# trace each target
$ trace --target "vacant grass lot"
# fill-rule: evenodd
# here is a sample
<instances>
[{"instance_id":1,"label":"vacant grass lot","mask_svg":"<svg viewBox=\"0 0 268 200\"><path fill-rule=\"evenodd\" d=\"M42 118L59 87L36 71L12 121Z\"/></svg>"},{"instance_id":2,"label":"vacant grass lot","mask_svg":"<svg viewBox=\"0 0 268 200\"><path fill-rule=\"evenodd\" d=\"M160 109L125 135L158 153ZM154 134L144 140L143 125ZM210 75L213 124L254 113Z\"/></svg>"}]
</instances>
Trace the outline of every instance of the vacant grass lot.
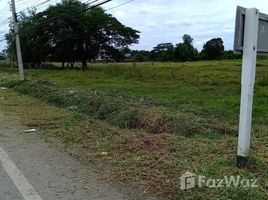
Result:
<instances>
[{"instance_id":1,"label":"vacant grass lot","mask_svg":"<svg viewBox=\"0 0 268 200\"><path fill-rule=\"evenodd\" d=\"M153 67L151 63L137 63L136 68L131 64L92 64L90 72L67 71L31 70L26 73L30 76L41 78L46 78L64 87L72 87L89 88L103 92L117 92L121 94L135 96L151 98L155 104L169 108L172 110L181 110L198 114L211 114L225 121L232 123L237 124L239 107L240 89L241 61L224 61L204 62L170 63L155 63ZM263 122L268 116L268 108L266 98L267 100L268 82L268 60L262 60L258 62L254 110L254 119L258 122Z\"/></svg>"},{"instance_id":2,"label":"vacant grass lot","mask_svg":"<svg viewBox=\"0 0 268 200\"><path fill-rule=\"evenodd\" d=\"M58 138L64 141L68 149L84 160L100 163L103 161L110 166L109 170L104 170L108 178L130 184L143 190L150 191L170 199L267 199L268 185L268 159L267 155L268 147L268 60L259 60L257 68L257 77L254 104L252 154L250 158L250 164L246 169L240 170L234 167L237 141L237 130L239 115L240 87L241 61L225 61L177 63L137 63L136 67L129 63L117 64L93 64L88 72L53 70L27 70L28 82L18 83L13 71L2 69L0 83L24 94L36 97L48 103L65 108L67 114L62 117L55 117L57 112L49 114L41 123L34 122L35 118L25 110L20 120L32 127L38 127L43 130L52 129L48 133L44 131L45 136ZM179 176L188 170L194 173L214 178L221 178L225 175L241 175L247 178L259 178L259 188L196 188L189 191L179 191ZM16 97L15 93L8 93L8 98L24 102L25 107L29 106L27 96ZM38 115L45 115L38 108L38 100L30 100L36 102ZM18 106L11 105L15 113L21 111ZM46 122L51 118L56 125L49 126Z\"/></svg>"}]
</instances>

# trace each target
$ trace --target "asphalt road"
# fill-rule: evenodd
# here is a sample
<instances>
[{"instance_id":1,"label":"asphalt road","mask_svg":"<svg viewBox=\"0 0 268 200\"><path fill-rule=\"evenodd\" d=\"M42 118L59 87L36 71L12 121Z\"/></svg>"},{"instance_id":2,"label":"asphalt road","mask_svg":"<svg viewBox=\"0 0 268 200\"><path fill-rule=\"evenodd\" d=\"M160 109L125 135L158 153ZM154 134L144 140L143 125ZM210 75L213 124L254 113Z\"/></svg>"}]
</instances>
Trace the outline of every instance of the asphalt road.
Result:
<instances>
[{"instance_id":1,"label":"asphalt road","mask_svg":"<svg viewBox=\"0 0 268 200\"><path fill-rule=\"evenodd\" d=\"M38 133L24 133L25 127L21 126L14 118L4 115L0 110L0 200L55 200L59 199L70 200L89 200L87 199L106 200L135 199L129 191L113 185L107 182L98 174L98 170L82 164L66 153L61 151L53 145L46 142L38 136Z\"/></svg>"}]
</instances>

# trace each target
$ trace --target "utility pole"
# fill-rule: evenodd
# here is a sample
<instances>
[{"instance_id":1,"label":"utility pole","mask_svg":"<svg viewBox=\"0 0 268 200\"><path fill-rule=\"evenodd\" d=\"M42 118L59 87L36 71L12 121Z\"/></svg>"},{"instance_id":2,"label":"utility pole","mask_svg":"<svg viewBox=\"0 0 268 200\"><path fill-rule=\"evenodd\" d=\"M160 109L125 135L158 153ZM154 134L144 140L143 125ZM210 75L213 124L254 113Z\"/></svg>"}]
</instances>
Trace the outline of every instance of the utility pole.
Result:
<instances>
[{"instance_id":1,"label":"utility pole","mask_svg":"<svg viewBox=\"0 0 268 200\"><path fill-rule=\"evenodd\" d=\"M16 44L16 48L17 56L19 71L19 77L20 81L23 81L25 79L24 74L23 64L21 50L19 34L18 21L17 17L15 4L15 0L11 0L11 8L13 17L14 29Z\"/></svg>"}]
</instances>

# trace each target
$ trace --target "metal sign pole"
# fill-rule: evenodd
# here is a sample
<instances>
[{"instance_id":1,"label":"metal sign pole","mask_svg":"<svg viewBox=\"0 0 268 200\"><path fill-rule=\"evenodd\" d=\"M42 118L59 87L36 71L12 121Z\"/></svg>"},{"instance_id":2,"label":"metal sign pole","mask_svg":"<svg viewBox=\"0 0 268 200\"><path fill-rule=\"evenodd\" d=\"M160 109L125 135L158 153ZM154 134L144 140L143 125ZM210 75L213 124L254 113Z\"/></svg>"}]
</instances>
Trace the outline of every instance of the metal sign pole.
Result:
<instances>
[{"instance_id":1,"label":"metal sign pole","mask_svg":"<svg viewBox=\"0 0 268 200\"><path fill-rule=\"evenodd\" d=\"M248 159L250 144L251 127L252 119L252 111L253 97L256 69L257 46L258 36L259 12L256 8L251 8L246 10L245 19L244 39L243 50L242 73L241 85L242 85L241 97L240 114L239 133L238 144L237 167L245 167Z\"/></svg>"}]
</instances>

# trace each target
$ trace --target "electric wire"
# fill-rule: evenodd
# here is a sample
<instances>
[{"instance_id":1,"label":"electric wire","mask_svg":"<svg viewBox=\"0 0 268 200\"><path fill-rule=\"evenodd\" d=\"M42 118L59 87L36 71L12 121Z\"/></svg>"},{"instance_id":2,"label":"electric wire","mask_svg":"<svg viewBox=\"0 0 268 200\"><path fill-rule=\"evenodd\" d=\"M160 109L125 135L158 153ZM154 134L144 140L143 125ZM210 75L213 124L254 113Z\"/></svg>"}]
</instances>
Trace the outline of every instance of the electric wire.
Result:
<instances>
[{"instance_id":1,"label":"electric wire","mask_svg":"<svg viewBox=\"0 0 268 200\"><path fill-rule=\"evenodd\" d=\"M54 18L50 19L39 24L37 25L41 26L40 25L42 26L51 22L56 21L61 18L64 17L73 17L78 14L82 12L84 12L96 7L98 7L107 3L113 0L105 0L99 3L98 4L97 2L100 0L91 0L91 2L87 1L86 2L88 2L87 6L88 7L81 11L81 9L74 9L69 12L63 14ZM107 11L120 7L129 3L133 2L135 0L131 0L126 2L110 8L109 8L104 11ZM46 5L47 7L46 3L49 3L53 0L47 0L40 2L34 6L31 7L39 6L38 7ZM1 39L0 37L0 42L2 42L6 39L5 38ZM11 20L9 19L8 19L4 22L7 23ZM97 4L91 6L90 5L96 2ZM32 32L35 30L30 30L32 31L26 31L28 32ZM17 2L21 2L21 0L20 1ZM86 3L85 2L81 2L84 3ZM24 34L26 33L25 31ZM26 10L25 8L24 10Z\"/></svg>"}]
</instances>

